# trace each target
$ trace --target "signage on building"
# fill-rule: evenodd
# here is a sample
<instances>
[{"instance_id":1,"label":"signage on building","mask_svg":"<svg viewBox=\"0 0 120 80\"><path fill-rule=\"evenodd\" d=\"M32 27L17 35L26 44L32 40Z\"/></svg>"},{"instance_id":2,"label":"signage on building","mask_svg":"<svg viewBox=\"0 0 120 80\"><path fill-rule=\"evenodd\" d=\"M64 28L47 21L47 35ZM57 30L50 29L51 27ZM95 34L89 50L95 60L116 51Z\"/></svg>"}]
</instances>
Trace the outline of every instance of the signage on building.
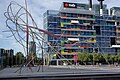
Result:
<instances>
[{"instance_id":1,"label":"signage on building","mask_svg":"<svg viewBox=\"0 0 120 80\"><path fill-rule=\"evenodd\" d=\"M67 8L77 8L77 4L76 3L72 3L64 2L64 7Z\"/></svg>"}]
</instances>

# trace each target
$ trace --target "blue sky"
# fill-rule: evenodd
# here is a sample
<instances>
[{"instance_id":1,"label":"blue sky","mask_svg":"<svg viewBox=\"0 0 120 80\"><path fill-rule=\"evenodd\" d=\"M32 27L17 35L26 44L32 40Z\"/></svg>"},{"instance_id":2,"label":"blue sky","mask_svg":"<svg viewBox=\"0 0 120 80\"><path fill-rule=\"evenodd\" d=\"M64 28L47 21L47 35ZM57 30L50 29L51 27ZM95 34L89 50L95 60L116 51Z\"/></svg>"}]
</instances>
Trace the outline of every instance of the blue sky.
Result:
<instances>
[{"instance_id":1,"label":"blue sky","mask_svg":"<svg viewBox=\"0 0 120 80\"><path fill-rule=\"evenodd\" d=\"M43 13L47 10L58 10L60 7L62 3L62 2L67 1L72 2L87 3L88 3L88 0L27 0L28 6L28 8L36 22L40 29L41 28L42 30L43 26ZM21 46L21 45L18 44L13 37L9 38L6 37L10 35L10 33L6 33L1 31L8 30L8 28L6 26L5 22L6 18L4 16L4 12L6 11L7 7L11 1L15 1L20 4L24 6L24 0L0 0L0 48L10 49L14 49L16 51L14 52L22 51L23 53L23 50ZM120 0L105 0L104 3L107 4L108 9L109 8L115 6L116 6L120 7ZM94 2L95 4L99 2L97 0L93 0L93 4Z\"/></svg>"}]
</instances>

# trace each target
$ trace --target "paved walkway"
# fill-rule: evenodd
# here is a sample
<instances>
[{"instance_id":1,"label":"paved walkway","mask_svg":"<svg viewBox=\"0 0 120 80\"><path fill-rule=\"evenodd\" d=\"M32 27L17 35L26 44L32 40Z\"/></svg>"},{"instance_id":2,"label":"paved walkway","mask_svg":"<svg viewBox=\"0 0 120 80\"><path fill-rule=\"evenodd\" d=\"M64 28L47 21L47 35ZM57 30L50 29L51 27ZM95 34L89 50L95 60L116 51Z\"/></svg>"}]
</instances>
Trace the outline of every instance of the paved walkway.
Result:
<instances>
[{"instance_id":1,"label":"paved walkway","mask_svg":"<svg viewBox=\"0 0 120 80\"><path fill-rule=\"evenodd\" d=\"M6 68L0 71L0 77L18 77L33 76L47 76L56 75L60 74L58 75L76 74L86 75L91 74L119 74L120 72L120 67L116 67L112 66L113 67L109 66L44 66L43 69L43 73L41 67L39 72L37 72L38 68L39 67L31 67L33 72L31 72L31 70L27 67L23 67L21 71L21 74L19 73L20 71L19 71L15 73L16 70L20 69L20 67L14 68Z\"/></svg>"}]
</instances>

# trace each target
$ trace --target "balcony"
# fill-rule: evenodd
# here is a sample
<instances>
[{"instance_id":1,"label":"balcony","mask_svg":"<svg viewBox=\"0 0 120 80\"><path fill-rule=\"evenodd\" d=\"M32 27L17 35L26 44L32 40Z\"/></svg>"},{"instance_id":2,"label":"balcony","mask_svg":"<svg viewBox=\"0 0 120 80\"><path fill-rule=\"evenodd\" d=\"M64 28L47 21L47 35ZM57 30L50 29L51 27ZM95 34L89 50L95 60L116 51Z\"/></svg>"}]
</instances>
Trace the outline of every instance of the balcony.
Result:
<instances>
[{"instance_id":1,"label":"balcony","mask_svg":"<svg viewBox=\"0 0 120 80\"><path fill-rule=\"evenodd\" d=\"M73 19L80 20L84 20L95 21L95 19L93 18L82 17L78 16L79 17L72 17L62 16L59 18L66 19Z\"/></svg>"},{"instance_id":2,"label":"balcony","mask_svg":"<svg viewBox=\"0 0 120 80\"><path fill-rule=\"evenodd\" d=\"M62 29L60 30L69 31L84 31L95 32L95 30L91 30L93 29L89 30L84 28L68 28L66 29Z\"/></svg>"},{"instance_id":3,"label":"balcony","mask_svg":"<svg viewBox=\"0 0 120 80\"><path fill-rule=\"evenodd\" d=\"M92 43L96 43L96 40L87 40L87 42Z\"/></svg>"},{"instance_id":4,"label":"balcony","mask_svg":"<svg viewBox=\"0 0 120 80\"><path fill-rule=\"evenodd\" d=\"M116 22L116 20L107 20L105 21L112 22Z\"/></svg>"},{"instance_id":5,"label":"balcony","mask_svg":"<svg viewBox=\"0 0 120 80\"><path fill-rule=\"evenodd\" d=\"M96 19L92 18L82 17L78 16L78 19L87 20L93 20L94 21Z\"/></svg>"},{"instance_id":6,"label":"balcony","mask_svg":"<svg viewBox=\"0 0 120 80\"><path fill-rule=\"evenodd\" d=\"M80 46L80 48L92 48L89 46Z\"/></svg>"},{"instance_id":7,"label":"balcony","mask_svg":"<svg viewBox=\"0 0 120 80\"><path fill-rule=\"evenodd\" d=\"M69 34L65 34L61 35L61 36L65 37L63 36L68 37L96 37L96 34L91 34L93 35L89 34L91 35L83 35L79 34L75 35Z\"/></svg>"},{"instance_id":8,"label":"balcony","mask_svg":"<svg viewBox=\"0 0 120 80\"><path fill-rule=\"evenodd\" d=\"M117 27L120 27L120 24L117 24Z\"/></svg>"},{"instance_id":9,"label":"balcony","mask_svg":"<svg viewBox=\"0 0 120 80\"><path fill-rule=\"evenodd\" d=\"M90 23L82 23L87 26L88 25L90 25Z\"/></svg>"},{"instance_id":10,"label":"balcony","mask_svg":"<svg viewBox=\"0 0 120 80\"><path fill-rule=\"evenodd\" d=\"M120 43L120 40L116 40L117 43Z\"/></svg>"},{"instance_id":11,"label":"balcony","mask_svg":"<svg viewBox=\"0 0 120 80\"><path fill-rule=\"evenodd\" d=\"M68 17L66 16L60 16L60 18L64 18L63 19Z\"/></svg>"},{"instance_id":12,"label":"balcony","mask_svg":"<svg viewBox=\"0 0 120 80\"><path fill-rule=\"evenodd\" d=\"M65 44L66 47L71 47L79 43L80 42L75 42L72 44Z\"/></svg>"},{"instance_id":13,"label":"balcony","mask_svg":"<svg viewBox=\"0 0 120 80\"><path fill-rule=\"evenodd\" d=\"M120 30L116 30L117 33L120 33Z\"/></svg>"},{"instance_id":14,"label":"balcony","mask_svg":"<svg viewBox=\"0 0 120 80\"><path fill-rule=\"evenodd\" d=\"M115 36L118 38L120 38L120 36Z\"/></svg>"},{"instance_id":15,"label":"balcony","mask_svg":"<svg viewBox=\"0 0 120 80\"><path fill-rule=\"evenodd\" d=\"M62 24L59 26L64 27L64 24L60 23Z\"/></svg>"},{"instance_id":16,"label":"balcony","mask_svg":"<svg viewBox=\"0 0 120 80\"><path fill-rule=\"evenodd\" d=\"M69 22L61 22L61 24L66 25L71 25L71 23Z\"/></svg>"},{"instance_id":17,"label":"balcony","mask_svg":"<svg viewBox=\"0 0 120 80\"><path fill-rule=\"evenodd\" d=\"M91 24L90 23L86 23L80 24L81 23L73 24L70 22L60 22L61 24L66 25L78 25L87 26L87 25L91 26Z\"/></svg>"},{"instance_id":18,"label":"balcony","mask_svg":"<svg viewBox=\"0 0 120 80\"><path fill-rule=\"evenodd\" d=\"M70 47L66 46L68 47L62 47L62 49L81 49L88 48L92 48L94 47L88 46L82 46L74 47Z\"/></svg>"},{"instance_id":19,"label":"balcony","mask_svg":"<svg viewBox=\"0 0 120 80\"><path fill-rule=\"evenodd\" d=\"M79 54L81 52L61 52L61 54L71 54L71 55L75 54Z\"/></svg>"}]
</instances>

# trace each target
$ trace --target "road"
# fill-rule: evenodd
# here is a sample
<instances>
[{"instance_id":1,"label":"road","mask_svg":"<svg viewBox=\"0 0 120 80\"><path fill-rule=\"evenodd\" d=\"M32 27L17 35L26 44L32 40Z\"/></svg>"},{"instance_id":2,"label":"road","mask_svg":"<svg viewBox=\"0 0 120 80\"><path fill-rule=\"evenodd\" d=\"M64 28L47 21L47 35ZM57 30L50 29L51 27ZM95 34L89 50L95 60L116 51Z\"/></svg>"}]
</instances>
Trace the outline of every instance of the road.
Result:
<instances>
[{"instance_id":1,"label":"road","mask_svg":"<svg viewBox=\"0 0 120 80\"><path fill-rule=\"evenodd\" d=\"M3 79L16 79L23 78L22 80L26 78L28 79L30 78L34 78L49 80L51 79L52 80L55 78L55 79L58 78L61 80L69 78L69 80L71 79L80 78L80 79L85 78L94 78L92 77L97 78L108 77L109 74L109 80L112 79L110 77L116 77L117 77L117 79L115 80L119 80L118 79L118 76L120 76L120 67L108 66L44 66L43 69L43 73L40 67L40 71L38 72L37 73L38 67L31 67L33 72L31 72L31 70L27 67L23 67L21 71L21 74L19 73L20 71L19 71L15 73L16 70L20 69L19 67L15 68L6 68L0 71L0 80ZM114 78L114 80L116 79Z\"/></svg>"}]
</instances>

